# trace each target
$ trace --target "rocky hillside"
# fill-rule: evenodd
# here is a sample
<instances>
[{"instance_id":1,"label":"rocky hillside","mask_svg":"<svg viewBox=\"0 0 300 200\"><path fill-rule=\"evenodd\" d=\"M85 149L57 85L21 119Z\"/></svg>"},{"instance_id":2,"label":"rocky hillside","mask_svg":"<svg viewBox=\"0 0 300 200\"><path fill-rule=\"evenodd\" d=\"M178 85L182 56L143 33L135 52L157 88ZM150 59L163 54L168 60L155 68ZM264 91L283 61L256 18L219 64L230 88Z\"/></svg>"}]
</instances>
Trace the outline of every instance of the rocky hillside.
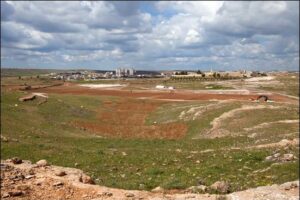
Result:
<instances>
[{"instance_id":1,"label":"rocky hillside","mask_svg":"<svg viewBox=\"0 0 300 200\"><path fill-rule=\"evenodd\" d=\"M141 200L152 199L203 199L207 200L224 199L244 199L242 200L252 199L261 200L266 199L273 200L278 199L285 200L299 199L299 181L290 182L280 185L265 186L224 195L208 194L198 194L199 190L206 190L201 186L195 186L183 191L166 191L161 188L157 188L151 192L146 191L128 190L117 189L94 185L94 181L88 176L78 169L55 166L50 166L46 160L41 160L34 164L29 161L23 161L17 158L13 158L1 162L1 199L24 199L40 200L55 199L93 200L108 199L137 199ZM228 184L221 182L217 182L211 186L220 192L226 192Z\"/></svg>"}]
</instances>

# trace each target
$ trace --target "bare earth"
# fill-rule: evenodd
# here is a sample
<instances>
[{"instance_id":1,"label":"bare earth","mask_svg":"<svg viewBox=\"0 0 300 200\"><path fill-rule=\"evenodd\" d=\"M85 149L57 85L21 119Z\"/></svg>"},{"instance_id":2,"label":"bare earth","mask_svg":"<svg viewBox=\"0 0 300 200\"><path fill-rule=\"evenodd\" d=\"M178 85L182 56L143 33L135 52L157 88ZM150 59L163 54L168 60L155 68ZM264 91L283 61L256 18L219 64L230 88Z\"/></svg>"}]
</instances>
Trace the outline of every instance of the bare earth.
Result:
<instances>
[{"instance_id":1,"label":"bare earth","mask_svg":"<svg viewBox=\"0 0 300 200\"><path fill-rule=\"evenodd\" d=\"M155 199L159 200L166 199L194 199L213 200L217 199L218 195L212 194L196 194L185 191L164 191L154 192L131 190L115 189L91 184L82 182L86 176L82 171L78 169L55 166L40 166L36 164L31 164L30 161L24 161L20 164L14 164L9 160L1 161L1 199L20 199L18 198L35 200L70 199L78 200L84 199L88 200L113 199L146 199ZM299 199L299 181L295 181L280 185L276 185L260 187L237 192L221 196L233 200L243 200L254 199L261 200L266 199L273 200L278 199L285 200L294 200Z\"/></svg>"},{"instance_id":2,"label":"bare earth","mask_svg":"<svg viewBox=\"0 0 300 200\"><path fill-rule=\"evenodd\" d=\"M220 91L216 92L206 91L196 91L198 92L187 90L164 91L150 90L123 90L116 88L96 88L98 89L85 88L75 84L70 84L66 85L44 88L42 88L31 90L36 92L55 93L69 94L86 95L114 96L136 98L145 98L174 100L231 100L229 99L238 100L242 100L249 101L249 99L255 99L258 97L259 93L252 92L247 94L243 90L242 92L232 91L224 92ZM275 94L268 94L270 99L277 102L298 103L298 100L282 95L273 93Z\"/></svg>"}]
</instances>

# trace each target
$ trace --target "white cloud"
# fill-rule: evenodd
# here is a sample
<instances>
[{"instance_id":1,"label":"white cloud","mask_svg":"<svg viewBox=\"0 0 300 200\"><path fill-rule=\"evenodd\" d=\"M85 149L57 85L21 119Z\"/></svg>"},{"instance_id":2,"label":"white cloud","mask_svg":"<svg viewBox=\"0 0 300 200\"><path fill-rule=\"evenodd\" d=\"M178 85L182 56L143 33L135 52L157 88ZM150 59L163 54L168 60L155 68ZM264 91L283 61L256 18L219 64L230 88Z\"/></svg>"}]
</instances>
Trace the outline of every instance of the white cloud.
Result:
<instances>
[{"instance_id":1,"label":"white cloud","mask_svg":"<svg viewBox=\"0 0 300 200\"><path fill-rule=\"evenodd\" d=\"M221 69L228 67L249 66L253 68L257 65L276 68L299 68L299 60L299 2L260 2L254 1L248 2L208 1L198 2L192 1L182 2L178 1L172 2L165 1L153 2L155 12L143 10L143 2L108 2L102 1L56 2L27 2L1 2L1 61L6 65L13 65L20 66L24 63L34 63L43 66L54 66L61 63L65 66L79 65L105 67L115 67L120 64L127 64L150 70L155 66L170 68L190 67L194 68L214 66Z\"/></svg>"}]
</instances>

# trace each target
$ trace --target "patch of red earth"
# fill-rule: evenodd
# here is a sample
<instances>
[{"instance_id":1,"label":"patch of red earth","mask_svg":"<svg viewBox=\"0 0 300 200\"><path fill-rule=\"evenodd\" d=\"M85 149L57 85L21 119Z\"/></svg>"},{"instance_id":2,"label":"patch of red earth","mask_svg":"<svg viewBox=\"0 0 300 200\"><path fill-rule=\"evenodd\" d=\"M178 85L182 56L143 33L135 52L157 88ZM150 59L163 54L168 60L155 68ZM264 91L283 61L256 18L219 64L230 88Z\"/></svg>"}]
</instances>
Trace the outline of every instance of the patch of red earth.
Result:
<instances>
[{"instance_id":1,"label":"patch of red earth","mask_svg":"<svg viewBox=\"0 0 300 200\"><path fill-rule=\"evenodd\" d=\"M87 129L89 131L99 135L108 137L125 138L149 138L174 139L184 137L187 131L187 126L183 123L171 123L155 125L146 125L145 123L146 117L160 105L163 103L159 102L148 101L142 100L130 99L122 99L116 102L111 102L107 101L102 105L97 117L98 120L95 122L77 121L72 122L74 126Z\"/></svg>"}]
</instances>

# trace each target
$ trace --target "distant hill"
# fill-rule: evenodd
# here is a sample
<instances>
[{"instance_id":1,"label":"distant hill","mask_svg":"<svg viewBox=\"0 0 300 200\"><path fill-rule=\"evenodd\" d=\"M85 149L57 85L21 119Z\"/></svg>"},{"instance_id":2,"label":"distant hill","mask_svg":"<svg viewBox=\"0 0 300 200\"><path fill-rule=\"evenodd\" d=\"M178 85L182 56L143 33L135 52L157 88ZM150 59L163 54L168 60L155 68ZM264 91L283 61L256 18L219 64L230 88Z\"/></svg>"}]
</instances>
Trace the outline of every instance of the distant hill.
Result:
<instances>
[{"instance_id":1,"label":"distant hill","mask_svg":"<svg viewBox=\"0 0 300 200\"><path fill-rule=\"evenodd\" d=\"M22 76L34 76L44 74L52 73L57 72L62 72L67 70L50 69L28 69L10 68L1 68L1 77L5 77Z\"/></svg>"}]
</instances>

